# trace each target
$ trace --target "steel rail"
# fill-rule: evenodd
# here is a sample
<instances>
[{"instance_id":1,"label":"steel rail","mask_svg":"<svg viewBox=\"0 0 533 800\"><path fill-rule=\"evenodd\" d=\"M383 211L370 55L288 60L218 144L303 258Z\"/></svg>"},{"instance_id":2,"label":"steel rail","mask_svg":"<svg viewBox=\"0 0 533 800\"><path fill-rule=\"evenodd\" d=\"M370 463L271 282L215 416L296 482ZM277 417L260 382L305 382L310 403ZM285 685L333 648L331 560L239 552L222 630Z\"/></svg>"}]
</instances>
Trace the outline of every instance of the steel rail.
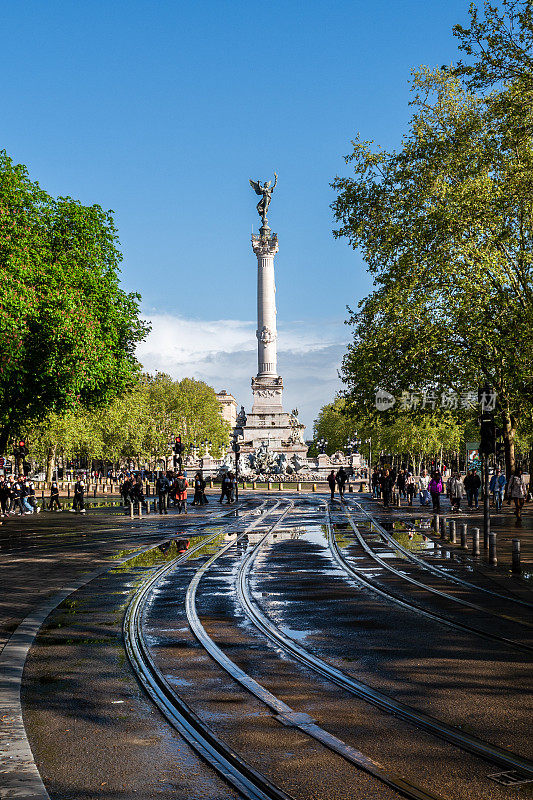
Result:
<instances>
[{"instance_id":1,"label":"steel rail","mask_svg":"<svg viewBox=\"0 0 533 800\"><path fill-rule=\"evenodd\" d=\"M376 583L365 577L352 567L353 575L366 584L379 594L404 607L454 628L489 640L498 642L517 649L533 653L533 646L496 634L491 633L469 625L452 620L438 612L425 609L417 603L399 598L397 594L382 587L378 587ZM353 521L349 512L344 508L345 514L359 543L368 555L386 570L398 576L402 579L418 586L446 599L454 599L449 595L406 576L400 571L391 566L371 549Z\"/></svg>"},{"instance_id":2,"label":"steel rail","mask_svg":"<svg viewBox=\"0 0 533 800\"><path fill-rule=\"evenodd\" d=\"M7 793L17 797L22 795L40 800L50 800L34 759L27 736L21 708L21 683L27 655L43 624L65 599L120 565L125 564L142 554L153 550L168 541L168 535L148 544L139 544L126 555L69 581L57 592L31 611L18 626L4 645L0 653L0 674L3 685L2 698L0 704L11 720L10 733L2 748L4 752L3 775Z\"/></svg>"},{"instance_id":3,"label":"steel rail","mask_svg":"<svg viewBox=\"0 0 533 800\"><path fill-rule=\"evenodd\" d=\"M471 608L477 611L525 626L532 627L531 623L521 620L506 614L499 613L478 605L462 598L455 596L424 583L402 572L386 562L376 553L369 547L364 549L377 561L388 570L402 579L429 592L452 601L460 605ZM385 536L380 528L374 524L379 533L386 541L397 549L408 555L409 551L397 544L393 538ZM347 504L340 504L344 512L349 519L352 529L353 527ZM442 578L446 573L440 571L436 573Z\"/></svg>"},{"instance_id":4,"label":"steel rail","mask_svg":"<svg viewBox=\"0 0 533 800\"><path fill-rule=\"evenodd\" d=\"M143 636L142 622L145 605L151 591L164 575L221 534L217 533L197 546L158 570L144 583L131 600L125 615L123 630L127 655L140 683L171 725L176 729L199 755L228 783L244 797L250 800L293 800L285 793L243 760L233 749L219 739L213 732L192 710L172 688L155 665ZM277 504L272 508L263 510L258 518L246 529L251 530L276 508Z\"/></svg>"},{"instance_id":5,"label":"steel rail","mask_svg":"<svg viewBox=\"0 0 533 800\"><path fill-rule=\"evenodd\" d=\"M186 609L189 626L198 640L213 659L237 682L274 712L278 721L295 728L317 741L331 751L336 753L352 764L368 773L410 800L440 800L440 796L434 794L415 784L403 777L387 770L377 762L322 728L307 714L295 711L245 672L222 651L207 633L201 622L196 609L196 594L201 580L215 562L239 541L246 534L242 532L234 542L230 543L218 551L199 568L188 587L186 595ZM263 536L262 542L273 533L294 505L292 501L277 520Z\"/></svg>"},{"instance_id":6,"label":"steel rail","mask_svg":"<svg viewBox=\"0 0 533 800\"><path fill-rule=\"evenodd\" d=\"M526 758L479 739L399 701L350 676L311 653L281 631L262 611L250 593L248 575L263 542L259 542L254 549L247 553L240 566L237 576L237 589L240 602L247 616L260 631L298 661L327 679L356 696L373 705L462 749L470 752L488 761L516 771L529 778L533 776L533 762Z\"/></svg>"},{"instance_id":7,"label":"steel rail","mask_svg":"<svg viewBox=\"0 0 533 800\"><path fill-rule=\"evenodd\" d=\"M410 560L414 562L424 569L450 582L488 594L502 600L521 605L528 608L533 608L533 604L519 598L501 594L491 589L477 585L459 577L448 573L444 570L436 566L429 563L406 548L393 537L361 504L354 500L351 500L369 520L383 538L406 556ZM510 619L520 624L531 626L530 623L500 614L494 614L497 616L502 616L506 619Z\"/></svg>"}]
</instances>

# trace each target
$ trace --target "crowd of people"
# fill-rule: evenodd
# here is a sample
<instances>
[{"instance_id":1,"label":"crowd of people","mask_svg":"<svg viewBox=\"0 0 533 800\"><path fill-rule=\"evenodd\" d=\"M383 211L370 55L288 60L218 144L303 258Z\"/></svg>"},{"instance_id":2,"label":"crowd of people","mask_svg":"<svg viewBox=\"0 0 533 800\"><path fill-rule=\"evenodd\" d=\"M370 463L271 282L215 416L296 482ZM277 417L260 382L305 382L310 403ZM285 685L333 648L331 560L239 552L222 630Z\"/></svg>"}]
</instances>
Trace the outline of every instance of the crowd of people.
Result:
<instances>
[{"instance_id":1,"label":"crowd of people","mask_svg":"<svg viewBox=\"0 0 533 800\"><path fill-rule=\"evenodd\" d=\"M371 488L374 498L382 498L385 509L389 507L395 487L401 498L406 499L409 506L413 506L414 498L417 493L420 507L429 507L437 513L441 510L441 495L446 494L449 498L452 512L460 512L462 500L466 498L467 507L471 510L478 510L481 486L481 478L475 468L469 469L463 479L459 471L453 471L445 485L442 472L438 468L429 473L424 469L417 478L408 468L402 468L398 472L393 468L375 467L371 476ZM523 505L528 497L528 487L523 476L521 468L517 466L508 483L504 473L496 466L489 480L489 490L495 510L500 513L505 498L510 505L514 501L516 518L521 519Z\"/></svg>"},{"instance_id":2,"label":"crowd of people","mask_svg":"<svg viewBox=\"0 0 533 800\"><path fill-rule=\"evenodd\" d=\"M33 481L26 477L16 477L12 475L6 477L2 476L0 479L0 516L3 518L13 514L17 514L21 515L38 513L41 509L37 502L35 494L35 486Z\"/></svg>"},{"instance_id":3,"label":"crowd of people","mask_svg":"<svg viewBox=\"0 0 533 800\"><path fill-rule=\"evenodd\" d=\"M158 475L155 481L155 492L157 496L159 514L167 514L170 507L176 508L179 513L187 514L187 505L188 489L191 488L187 479L186 472L178 469L176 472L170 471ZM143 487L143 476L139 473L136 474L126 474L121 484L120 489L124 505L129 507L129 504L140 505L146 509L147 505ZM207 504L208 500L205 493L206 481L199 470L195 475L192 486L194 494L191 506L201 506Z\"/></svg>"}]
</instances>

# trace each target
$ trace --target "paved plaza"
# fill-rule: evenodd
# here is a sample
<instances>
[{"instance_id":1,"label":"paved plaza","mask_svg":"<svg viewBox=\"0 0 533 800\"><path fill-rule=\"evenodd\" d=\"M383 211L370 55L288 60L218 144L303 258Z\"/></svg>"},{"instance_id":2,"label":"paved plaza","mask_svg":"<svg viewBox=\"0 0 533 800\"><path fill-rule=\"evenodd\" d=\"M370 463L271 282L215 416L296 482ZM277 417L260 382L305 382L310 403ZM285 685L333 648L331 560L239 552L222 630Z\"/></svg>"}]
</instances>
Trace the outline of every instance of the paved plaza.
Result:
<instances>
[{"instance_id":1,"label":"paved plaza","mask_svg":"<svg viewBox=\"0 0 533 800\"><path fill-rule=\"evenodd\" d=\"M9 519L0 529L0 563L4 580L0 613L2 704L0 796L68 800L83 798L231 798L239 796L312 798L502 798L510 796L504 780L525 781L511 791L529 797L533 772L526 697L530 684L533 520L528 510L519 529L508 511L492 520L498 541L498 567L490 567L483 548L479 559L433 532L429 513L402 508L387 511L367 494L354 492L331 504L326 494L283 492L242 492L237 505L221 507L212 493L209 505L180 517L175 512L132 519L118 507L94 507L83 517L67 513ZM522 546L522 576L511 574L511 540L519 534ZM215 760L232 756L239 762L224 768ZM483 521L474 514L468 520L469 531ZM204 736L211 737L209 753L201 748ZM240 786L249 769L247 794Z\"/></svg>"}]
</instances>

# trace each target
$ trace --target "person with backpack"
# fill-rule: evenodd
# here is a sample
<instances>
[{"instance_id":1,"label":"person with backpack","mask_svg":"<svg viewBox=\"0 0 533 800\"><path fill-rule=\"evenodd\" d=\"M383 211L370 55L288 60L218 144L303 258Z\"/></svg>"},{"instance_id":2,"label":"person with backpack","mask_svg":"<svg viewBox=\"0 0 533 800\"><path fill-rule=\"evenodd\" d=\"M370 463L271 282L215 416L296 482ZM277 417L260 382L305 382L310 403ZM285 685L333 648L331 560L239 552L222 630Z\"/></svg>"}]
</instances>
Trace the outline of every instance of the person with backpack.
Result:
<instances>
[{"instance_id":1,"label":"person with backpack","mask_svg":"<svg viewBox=\"0 0 533 800\"><path fill-rule=\"evenodd\" d=\"M14 480L13 479L10 486L11 490L12 506L14 512L15 508L18 507L20 515L27 513L31 513L31 511L25 504L23 495L22 482L23 481L18 478Z\"/></svg>"},{"instance_id":2,"label":"person with backpack","mask_svg":"<svg viewBox=\"0 0 533 800\"><path fill-rule=\"evenodd\" d=\"M145 498L143 489L142 480L139 475L131 487L129 494L131 501L135 505L139 505L145 510L147 510L147 503Z\"/></svg>"},{"instance_id":3,"label":"person with backpack","mask_svg":"<svg viewBox=\"0 0 533 800\"><path fill-rule=\"evenodd\" d=\"M175 496L179 515L182 513L187 514L187 495L188 483L186 477L182 471L180 471L175 482Z\"/></svg>"},{"instance_id":4,"label":"person with backpack","mask_svg":"<svg viewBox=\"0 0 533 800\"><path fill-rule=\"evenodd\" d=\"M493 475L490 480L489 489L493 496L493 500L497 513L501 511L505 489L507 482L505 474L502 474L499 467L496 467Z\"/></svg>"},{"instance_id":5,"label":"person with backpack","mask_svg":"<svg viewBox=\"0 0 533 800\"><path fill-rule=\"evenodd\" d=\"M405 485L405 490L408 501L408 506L413 506L413 502L414 496L416 492L416 486L414 477L411 472L407 472L406 480Z\"/></svg>"},{"instance_id":6,"label":"person with backpack","mask_svg":"<svg viewBox=\"0 0 533 800\"><path fill-rule=\"evenodd\" d=\"M508 489L508 499L509 505L513 499L514 500L515 506L515 513L517 521L521 520L522 510L527 494L527 489L523 475L520 467L516 467L514 473L509 480Z\"/></svg>"},{"instance_id":7,"label":"person with backpack","mask_svg":"<svg viewBox=\"0 0 533 800\"><path fill-rule=\"evenodd\" d=\"M163 474L158 477L156 483L156 493L158 494L159 510L159 514L168 514L167 506L167 502L168 494L170 487L169 481L166 475Z\"/></svg>"},{"instance_id":8,"label":"person with backpack","mask_svg":"<svg viewBox=\"0 0 533 800\"><path fill-rule=\"evenodd\" d=\"M24 510L24 514L33 514L33 508L29 500L29 489L28 484L26 478L19 478L20 490L20 496Z\"/></svg>"},{"instance_id":9,"label":"person with backpack","mask_svg":"<svg viewBox=\"0 0 533 800\"><path fill-rule=\"evenodd\" d=\"M344 497L345 488L348 478L345 468L341 466L337 473L336 479L338 487L340 499L342 501Z\"/></svg>"},{"instance_id":10,"label":"person with backpack","mask_svg":"<svg viewBox=\"0 0 533 800\"><path fill-rule=\"evenodd\" d=\"M85 482L80 474L74 486L73 512L85 514L86 510L84 506Z\"/></svg>"}]
</instances>

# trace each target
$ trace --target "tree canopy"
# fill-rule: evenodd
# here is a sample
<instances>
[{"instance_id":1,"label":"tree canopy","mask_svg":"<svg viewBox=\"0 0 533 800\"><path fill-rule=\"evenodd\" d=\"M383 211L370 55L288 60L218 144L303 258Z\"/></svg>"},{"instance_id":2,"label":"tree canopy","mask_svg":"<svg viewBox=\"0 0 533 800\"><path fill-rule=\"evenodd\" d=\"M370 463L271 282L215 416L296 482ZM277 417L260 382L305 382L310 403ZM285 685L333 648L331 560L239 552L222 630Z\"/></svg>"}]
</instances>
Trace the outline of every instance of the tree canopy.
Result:
<instances>
[{"instance_id":1,"label":"tree canopy","mask_svg":"<svg viewBox=\"0 0 533 800\"><path fill-rule=\"evenodd\" d=\"M10 437L28 421L42 419L52 413L59 413L80 405L89 408L110 402L134 382L139 369L134 353L136 344L144 338L148 328L139 318L139 294L123 292L119 284L119 265L122 257L118 249L118 238L112 214L97 205L85 206L70 197L53 198L31 180L25 167L14 164L5 151L0 151L0 279L2 283L2 298L0 302L0 452L4 451Z\"/></svg>"},{"instance_id":2,"label":"tree canopy","mask_svg":"<svg viewBox=\"0 0 533 800\"><path fill-rule=\"evenodd\" d=\"M513 49L506 63L503 26L509 14L494 15L487 3L483 22L473 6L471 29L456 29L465 52L476 55L475 42L499 43L492 57L483 55L470 67L421 69L413 73L413 118L400 150L388 152L357 138L346 160L353 168L353 177L337 177L333 184L339 195L332 206L339 226L334 233L361 251L375 280L375 289L350 316L354 337L343 362L343 376L350 399L371 408L376 390L383 388L394 394L419 391L464 394L488 383L496 389L506 444L508 468L514 466L514 439L518 427L531 423L533 388L533 140L533 107L519 102L520 87L531 81L531 61ZM511 3L515 12L514 25L522 25L522 31L513 34L523 44L530 40L530 3ZM485 94L474 94L474 88L494 81L499 76L504 85Z\"/></svg>"}]
</instances>

